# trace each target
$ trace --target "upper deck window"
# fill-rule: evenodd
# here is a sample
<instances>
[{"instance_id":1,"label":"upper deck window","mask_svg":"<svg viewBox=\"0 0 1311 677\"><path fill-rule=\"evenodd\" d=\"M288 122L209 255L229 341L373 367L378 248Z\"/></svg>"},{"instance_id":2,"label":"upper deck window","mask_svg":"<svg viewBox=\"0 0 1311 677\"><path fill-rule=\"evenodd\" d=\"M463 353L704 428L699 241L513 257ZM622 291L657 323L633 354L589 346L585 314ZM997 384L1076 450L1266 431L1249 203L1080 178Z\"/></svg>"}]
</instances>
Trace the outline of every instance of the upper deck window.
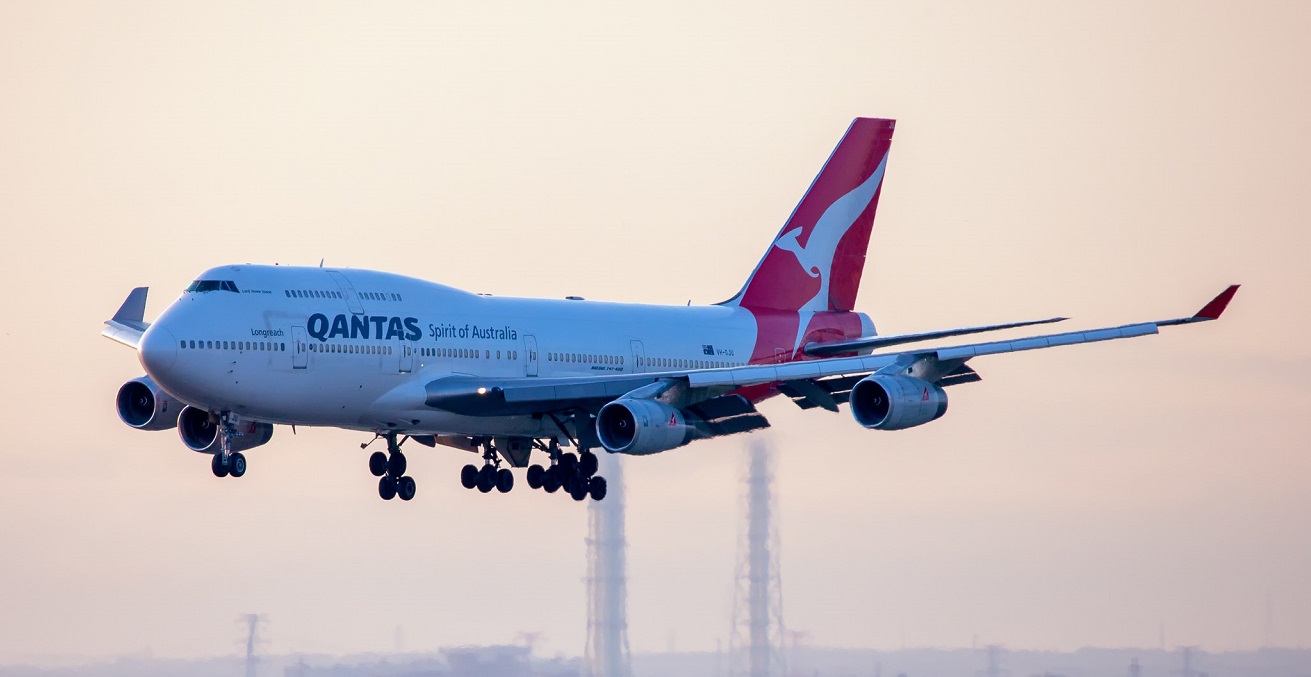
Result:
<instances>
[{"instance_id":1,"label":"upper deck window","mask_svg":"<svg viewBox=\"0 0 1311 677\"><path fill-rule=\"evenodd\" d=\"M239 292L232 281L208 280L196 280L185 290L189 292L205 292L220 291Z\"/></svg>"}]
</instances>

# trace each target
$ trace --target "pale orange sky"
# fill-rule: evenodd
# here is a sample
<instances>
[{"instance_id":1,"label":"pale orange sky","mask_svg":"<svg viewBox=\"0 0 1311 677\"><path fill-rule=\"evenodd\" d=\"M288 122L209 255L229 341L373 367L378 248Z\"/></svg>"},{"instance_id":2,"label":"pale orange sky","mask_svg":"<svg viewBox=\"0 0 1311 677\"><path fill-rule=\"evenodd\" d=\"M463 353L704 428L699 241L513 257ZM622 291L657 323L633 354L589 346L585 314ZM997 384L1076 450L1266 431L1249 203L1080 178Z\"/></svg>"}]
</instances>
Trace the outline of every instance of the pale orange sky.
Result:
<instances>
[{"instance_id":1,"label":"pale orange sky","mask_svg":"<svg viewBox=\"0 0 1311 677\"><path fill-rule=\"evenodd\" d=\"M546 653L580 654L585 626L584 508L532 490L487 497L458 487L459 452L411 453L420 496L408 506L378 501L354 432L279 429L241 481L220 480L170 432L142 433L120 424L111 404L118 385L142 372L133 355L97 333L132 286L151 285L151 317L202 269L231 261L381 268L483 292L674 303L719 301L735 292L853 116L899 119L859 307L890 333L1067 314L1084 327L1187 315L1232 281L1245 284L1224 320L1144 339L975 360L984 382L951 389L949 415L923 428L892 433L863 430L849 418L767 403L778 459L786 623L820 645L877 647L1001 642L1012 647L1143 646L1197 644L1209 650L1311 644L1311 416L1305 181L1311 176L1310 6L1303 3L982 3L672 4L626 10L607 3L192 3L0 3L0 283L7 292L0 355L7 386L0 395L0 661L148 648L163 656L235 653L237 613L266 612L271 652L389 650L400 626L408 648L512 642L520 631L543 631ZM744 440L726 438L629 463L630 635L634 650L708 649L727 641Z\"/></svg>"}]
</instances>

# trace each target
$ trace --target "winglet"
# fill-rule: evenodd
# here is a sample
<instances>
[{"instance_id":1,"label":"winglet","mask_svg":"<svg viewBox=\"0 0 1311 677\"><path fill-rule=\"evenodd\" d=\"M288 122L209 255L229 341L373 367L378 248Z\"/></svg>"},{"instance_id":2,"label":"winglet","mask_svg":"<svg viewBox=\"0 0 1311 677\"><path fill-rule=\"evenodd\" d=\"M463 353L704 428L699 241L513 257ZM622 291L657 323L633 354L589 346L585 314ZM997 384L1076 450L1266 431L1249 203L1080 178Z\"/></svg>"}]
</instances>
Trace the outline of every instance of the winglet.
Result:
<instances>
[{"instance_id":1,"label":"winglet","mask_svg":"<svg viewBox=\"0 0 1311 677\"><path fill-rule=\"evenodd\" d=\"M148 287L139 287L132 290L112 319L121 323L143 323L148 290Z\"/></svg>"},{"instance_id":2,"label":"winglet","mask_svg":"<svg viewBox=\"0 0 1311 677\"><path fill-rule=\"evenodd\" d=\"M1234 296L1240 285L1235 284L1230 286L1213 299L1194 315L1192 319L1197 321L1218 319Z\"/></svg>"}]
</instances>

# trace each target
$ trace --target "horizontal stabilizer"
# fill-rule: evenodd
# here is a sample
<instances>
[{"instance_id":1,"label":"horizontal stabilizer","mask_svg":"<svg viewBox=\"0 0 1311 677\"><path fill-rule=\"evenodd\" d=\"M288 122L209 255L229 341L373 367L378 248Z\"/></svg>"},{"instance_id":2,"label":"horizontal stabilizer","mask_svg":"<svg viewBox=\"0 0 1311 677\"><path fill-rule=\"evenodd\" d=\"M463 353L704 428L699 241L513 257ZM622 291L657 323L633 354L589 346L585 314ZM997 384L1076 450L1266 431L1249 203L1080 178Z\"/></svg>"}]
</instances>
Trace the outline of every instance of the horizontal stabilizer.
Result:
<instances>
[{"instance_id":1,"label":"horizontal stabilizer","mask_svg":"<svg viewBox=\"0 0 1311 677\"><path fill-rule=\"evenodd\" d=\"M141 336L150 325L144 321L144 314L148 291L146 286L133 289L113 317L105 322L106 326L102 332L103 336L134 349L138 347Z\"/></svg>"}]
</instances>

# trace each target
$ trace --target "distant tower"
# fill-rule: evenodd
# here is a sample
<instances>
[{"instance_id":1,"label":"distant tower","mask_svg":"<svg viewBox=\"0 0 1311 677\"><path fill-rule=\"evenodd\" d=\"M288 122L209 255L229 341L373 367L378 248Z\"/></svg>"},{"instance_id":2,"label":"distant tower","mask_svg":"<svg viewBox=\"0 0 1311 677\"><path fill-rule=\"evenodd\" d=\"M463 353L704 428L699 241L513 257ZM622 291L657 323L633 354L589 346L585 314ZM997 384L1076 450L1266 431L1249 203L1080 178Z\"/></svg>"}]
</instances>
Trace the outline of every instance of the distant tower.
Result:
<instances>
[{"instance_id":1,"label":"distant tower","mask_svg":"<svg viewBox=\"0 0 1311 677\"><path fill-rule=\"evenodd\" d=\"M985 673L986 677L1000 677L1003 673L1001 666L1001 658L1003 647L998 644L990 644L984 647L987 654L987 668Z\"/></svg>"},{"instance_id":2,"label":"distant tower","mask_svg":"<svg viewBox=\"0 0 1311 677\"><path fill-rule=\"evenodd\" d=\"M787 674L783 654L784 626L782 616L781 580L779 562L779 535L776 522L776 503L773 492L772 452L757 438L748 452L748 471L746 481L746 522L745 549L740 545L733 609L733 626L730 638L730 658L733 674L751 677L778 677Z\"/></svg>"},{"instance_id":3,"label":"distant tower","mask_svg":"<svg viewBox=\"0 0 1311 677\"><path fill-rule=\"evenodd\" d=\"M1182 663L1182 673L1183 677L1199 677L1199 673L1196 672L1193 666L1193 653L1199 647L1195 646L1181 646L1179 649L1181 653Z\"/></svg>"},{"instance_id":4,"label":"distant tower","mask_svg":"<svg viewBox=\"0 0 1311 677\"><path fill-rule=\"evenodd\" d=\"M245 677L256 677L258 658L257 652L261 642L258 632L263 619L260 614L246 614L241 617L241 621L246 624L245 653Z\"/></svg>"},{"instance_id":5,"label":"distant tower","mask_svg":"<svg viewBox=\"0 0 1311 677\"><path fill-rule=\"evenodd\" d=\"M589 501L588 574L588 634L585 655L586 674L592 677L632 677L626 617L625 493L621 459L605 452L599 454L600 468L598 473L607 479L607 494L602 501Z\"/></svg>"}]
</instances>

